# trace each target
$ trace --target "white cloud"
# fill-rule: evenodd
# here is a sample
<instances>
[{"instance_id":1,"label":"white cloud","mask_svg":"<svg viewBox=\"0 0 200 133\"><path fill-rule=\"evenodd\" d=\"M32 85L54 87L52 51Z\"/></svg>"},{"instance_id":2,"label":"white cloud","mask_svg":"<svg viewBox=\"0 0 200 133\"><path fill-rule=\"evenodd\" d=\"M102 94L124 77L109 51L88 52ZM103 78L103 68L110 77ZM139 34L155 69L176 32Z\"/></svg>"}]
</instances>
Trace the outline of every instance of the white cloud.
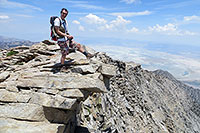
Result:
<instances>
[{"instance_id":1,"label":"white cloud","mask_svg":"<svg viewBox=\"0 0 200 133\"><path fill-rule=\"evenodd\" d=\"M110 13L110 15L117 16L129 17L136 16L140 16L147 15L151 14L151 12L146 10L147 11L139 12L122 12Z\"/></svg>"},{"instance_id":2,"label":"white cloud","mask_svg":"<svg viewBox=\"0 0 200 133\"><path fill-rule=\"evenodd\" d=\"M155 25L157 26L149 27L150 32L151 31L163 32L168 31L176 31L177 30L177 26L173 24L169 23L167 25L161 26L158 24Z\"/></svg>"},{"instance_id":3,"label":"white cloud","mask_svg":"<svg viewBox=\"0 0 200 133\"><path fill-rule=\"evenodd\" d=\"M28 4L18 3L20 2L14 2L6 0L0 0L0 7L5 8L25 8L41 11L42 11L44 10L38 7L33 6Z\"/></svg>"},{"instance_id":4,"label":"white cloud","mask_svg":"<svg viewBox=\"0 0 200 133\"><path fill-rule=\"evenodd\" d=\"M79 24L81 23L79 21L75 20L73 21L72 22L72 23L80 25Z\"/></svg>"},{"instance_id":5,"label":"white cloud","mask_svg":"<svg viewBox=\"0 0 200 133\"><path fill-rule=\"evenodd\" d=\"M79 25L78 29L81 31L85 31L85 29L81 24L80 26L80 22L76 20L73 20L72 23L75 24Z\"/></svg>"},{"instance_id":6,"label":"white cloud","mask_svg":"<svg viewBox=\"0 0 200 133\"><path fill-rule=\"evenodd\" d=\"M121 2L125 2L126 4L130 4L135 3L139 0L121 0Z\"/></svg>"},{"instance_id":7,"label":"white cloud","mask_svg":"<svg viewBox=\"0 0 200 133\"><path fill-rule=\"evenodd\" d=\"M167 25L161 26L158 24L155 25L157 26L149 27L149 31L151 32L155 31L153 32L156 32L168 35L175 35L179 36L188 35L192 36L194 35L198 35L197 33L186 30L182 30L178 29L178 27L174 24L168 23Z\"/></svg>"},{"instance_id":8,"label":"white cloud","mask_svg":"<svg viewBox=\"0 0 200 133\"><path fill-rule=\"evenodd\" d=\"M161 35L165 35L184 36L193 36L198 35L200 34L187 30L183 30L178 28L178 24L169 23L165 25L155 24L157 25L153 26L144 29L140 29L140 30L136 27L132 25L130 25L131 21L124 18L122 17L124 16L117 16L116 19L109 21L105 20L105 19L98 16L94 14L91 13L80 19L86 22L84 26L84 30L81 28L84 32L86 27L88 31L93 31L98 32L101 34L102 31L106 31L106 32L111 34L116 31L120 31L120 33L127 33L130 35L131 33L135 34L136 33L139 35L157 35L158 32ZM145 12L140 12L133 14L136 15L143 15L148 14L148 11L143 11ZM76 20L72 22L77 24L81 23L80 22ZM121 14L125 16L130 16L130 14ZM128 28L128 27L132 27L133 28ZM117 15L116 13L115 15ZM131 15L133 15L132 13Z\"/></svg>"},{"instance_id":9,"label":"white cloud","mask_svg":"<svg viewBox=\"0 0 200 133\"><path fill-rule=\"evenodd\" d=\"M117 16L116 19L109 21L105 20L105 19L91 13L85 16L86 17L79 19L85 21L86 23L85 27L87 27L89 31L96 31L95 29L97 29L97 31L119 31L126 32L126 25L132 22L129 20L124 19L122 16ZM132 31L135 30L137 29L132 29Z\"/></svg>"},{"instance_id":10,"label":"white cloud","mask_svg":"<svg viewBox=\"0 0 200 133\"><path fill-rule=\"evenodd\" d=\"M191 16L186 16L184 17L184 21L199 21L200 23L200 16L196 16L195 15Z\"/></svg>"},{"instance_id":11,"label":"white cloud","mask_svg":"<svg viewBox=\"0 0 200 133\"><path fill-rule=\"evenodd\" d=\"M111 21L111 24L116 25L127 24L131 22L130 20L125 20L122 16L118 16L116 19L116 20Z\"/></svg>"},{"instance_id":12,"label":"white cloud","mask_svg":"<svg viewBox=\"0 0 200 133\"><path fill-rule=\"evenodd\" d=\"M106 20L95 15L91 13L89 14L83 18L87 23L92 24L105 24L107 21Z\"/></svg>"},{"instance_id":13,"label":"white cloud","mask_svg":"<svg viewBox=\"0 0 200 133\"><path fill-rule=\"evenodd\" d=\"M9 19L9 16L3 15L1 15L0 17L0 21L1 20Z\"/></svg>"},{"instance_id":14,"label":"white cloud","mask_svg":"<svg viewBox=\"0 0 200 133\"><path fill-rule=\"evenodd\" d=\"M129 20L125 20L122 16L118 16L116 19L111 21L110 24L107 24L99 28L102 30L106 30L105 29L117 31L119 30L122 31L125 29L125 25L131 23L131 21Z\"/></svg>"},{"instance_id":15,"label":"white cloud","mask_svg":"<svg viewBox=\"0 0 200 133\"><path fill-rule=\"evenodd\" d=\"M126 31L128 32L138 32L140 30L138 28L134 27L129 30Z\"/></svg>"}]
</instances>

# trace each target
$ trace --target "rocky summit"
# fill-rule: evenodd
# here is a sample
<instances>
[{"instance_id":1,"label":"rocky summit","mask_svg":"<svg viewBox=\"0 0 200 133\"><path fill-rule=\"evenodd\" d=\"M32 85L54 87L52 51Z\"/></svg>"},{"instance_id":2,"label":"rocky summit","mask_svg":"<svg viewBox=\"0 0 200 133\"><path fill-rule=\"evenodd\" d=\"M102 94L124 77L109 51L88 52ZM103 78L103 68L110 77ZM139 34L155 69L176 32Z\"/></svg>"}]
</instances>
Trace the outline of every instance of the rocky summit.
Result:
<instances>
[{"instance_id":1,"label":"rocky summit","mask_svg":"<svg viewBox=\"0 0 200 133\"><path fill-rule=\"evenodd\" d=\"M64 65L60 65L60 49L55 43L45 40L43 42L29 46L20 46L5 50L0 50L0 133L37 133L41 132L46 133L185 133L200 133L200 104L199 100L200 94L199 90L195 90L177 80L170 74L161 70L153 71L144 70L141 65L133 62L125 62L113 59L105 54L100 52L92 58L88 59L81 53L77 51L70 53L67 57ZM86 46L85 49L92 54L97 52Z\"/></svg>"}]
</instances>

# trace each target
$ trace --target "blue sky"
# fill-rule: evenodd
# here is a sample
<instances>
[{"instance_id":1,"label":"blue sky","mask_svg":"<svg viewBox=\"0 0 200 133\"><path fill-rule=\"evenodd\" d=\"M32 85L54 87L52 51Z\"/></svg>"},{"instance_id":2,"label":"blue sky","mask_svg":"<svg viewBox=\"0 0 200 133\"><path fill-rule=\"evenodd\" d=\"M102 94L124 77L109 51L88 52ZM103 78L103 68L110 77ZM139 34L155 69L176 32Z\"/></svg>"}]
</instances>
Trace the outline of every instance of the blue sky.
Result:
<instances>
[{"instance_id":1,"label":"blue sky","mask_svg":"<svg viewBox=\"0 0 200 133\"><path fill-rule=\"evenodd\" d=\"M161 67L174 73L181 70L177 75L182 78L187 73L192 74L190 73L200 74L200 59L199 55L200 47L200 0L89 0L85 1L81 0L0 0L0 35L10 37L14 37L34 41L41 41L45 39L49 39L50 29L49 20L50 16L59 16L61 8L66 7L69 11L67 18L69 25L69 32L80 42L93 47L99 50L107 52L119 59L132 60L144 64L147 68L152 69ZM172 57L176 60L170 62L167 57ZM130 49L128 56L126 50ZM198 77L193 74L193 78ZM190 71L195 70L197 73ZM164 63L168 60L168 64ZM188 63L189 60L192 63Z\"/></svg>"},{"instance_id":2,"label":"blue sky","mask_svg":"<svg viewBox=\"0 0 200 133\"><path fill-rule=\"evenodd\" d=\"M126 38L134 40L173 43L191 45L198 45L200 40L200 12L199 8L200 4L200 0L159 0L108 0L89 0L87 1L75 0L13 0L0 0L0 35L4 35L22 38L26 38L33 41L39 41L49 37L49 17L53 15L60 15L59 13L61 8L65 7L69 10L69 14L67 18L69 23L69 29L72 35L82 38L95 37L124 38Z\"/></svg>"}]
</instances>

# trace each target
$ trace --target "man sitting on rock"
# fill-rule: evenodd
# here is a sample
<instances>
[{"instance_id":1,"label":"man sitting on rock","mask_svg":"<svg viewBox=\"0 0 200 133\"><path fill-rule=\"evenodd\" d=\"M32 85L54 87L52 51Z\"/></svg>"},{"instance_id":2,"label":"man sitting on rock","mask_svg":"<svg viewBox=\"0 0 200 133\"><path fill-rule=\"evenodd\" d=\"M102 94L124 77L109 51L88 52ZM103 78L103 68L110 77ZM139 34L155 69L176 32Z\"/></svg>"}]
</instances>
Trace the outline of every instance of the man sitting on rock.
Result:
<instances>
[{"instance_id":1,"label":"man sitting on rock","mask_svg":"<svg viewBox=\"0 0 200 133\"><path fill-rule=\"evenodd\" d=\"M73 36L68 33L68 29L67 28L68 24L66 20L65 19L68 14L68 10L65 8L63 8L60 13L61 13L60 17L55 19L54 21L54 25L55 31L60 37L58 38L57 42L60 47L62 55L61 58L61 64L64 64L66 56L69 52L69 47L73 48L77 48L77 50L84 54L87 58L90 58L94 56L95 55L92 55L86 51L83 47L84 46L72 40L73 38Z\"/></svg>"}]
</instances>

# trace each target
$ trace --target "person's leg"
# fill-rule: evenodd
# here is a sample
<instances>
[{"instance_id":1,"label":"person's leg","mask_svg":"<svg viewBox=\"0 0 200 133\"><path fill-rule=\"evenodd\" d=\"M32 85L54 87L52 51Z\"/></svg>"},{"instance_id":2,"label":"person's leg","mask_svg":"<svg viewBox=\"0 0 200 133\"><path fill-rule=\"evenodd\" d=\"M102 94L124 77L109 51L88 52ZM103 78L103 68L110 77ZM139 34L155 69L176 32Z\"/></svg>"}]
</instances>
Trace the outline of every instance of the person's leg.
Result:
<instances>
[{"instance_id":1,"label":"person's leg","mask_svg":"<svg viewBox=\"0 0 200 133\"><path fill-rule=\"evenodd\" d=\"M68 47L66 42L59 42L58 44L60 47L62 56L61 57L61 64L63 65L65 61L66 56L68 53L69 48Z\"/></svg>"},{"instance_id":2,"label":"person's leg","mask_svg":"<svg viewBox=\"0 0 200 133\"><path fill-rule=\"evenodd\" d=\"M72 48L76 47L78 51L79 51L84 54L87 58L91 58L97 55L99 52L95 53L96 54L91 54L86 51L83 46L83 45L80 44L74 41L70 41L72 42L69 42L69 46Z\"/></svg>"},{"instance_id":3,"label":"person's leg","mask_svg":"<svg viewBox=\"0 0 200 133\"><path fill-rule=\"evenodd\" d=\"M85 51L82 45L78 43L76 46L78 50L79 51L83 53L84 51L85 53Z\"/></svg>"},{"instance_id":4,"label":"person's leg","mask_svg":"<svg viewBox=\"0 0 200 133\"><path fill-rule=\"evenodd\" d=\"M70 46L71 47L73 48L76 47L78 51L83 52L81 53L85 52L85 48L84 50L83 45L81 45L81 44L74 41L71 41Z\"/></svg>"},{"instance_id":5,"label":"person's leg","mask_svg":"<svg viewBox=\"0 0 200 133\"><path fill-rule=\"evenodd\" d=\"M91 56L92 58L92 55L86 51L83 47L83 45L81 45L81 44L74 41L72 41L71 44L72 47L76 47L78 51L79 51L85 55L85 56L90 58Z\"/></svg>"},{"instance_id":6,"label":"person's leg","mask_svg":"<svg viewBox=\"0 0 200 133\"><path fill-rule=\"evenodd\" d=\"M62 54L61 59L61 63L63 66L65 61L66 55L66 54Z\"/></svg>"}]
</instances>

